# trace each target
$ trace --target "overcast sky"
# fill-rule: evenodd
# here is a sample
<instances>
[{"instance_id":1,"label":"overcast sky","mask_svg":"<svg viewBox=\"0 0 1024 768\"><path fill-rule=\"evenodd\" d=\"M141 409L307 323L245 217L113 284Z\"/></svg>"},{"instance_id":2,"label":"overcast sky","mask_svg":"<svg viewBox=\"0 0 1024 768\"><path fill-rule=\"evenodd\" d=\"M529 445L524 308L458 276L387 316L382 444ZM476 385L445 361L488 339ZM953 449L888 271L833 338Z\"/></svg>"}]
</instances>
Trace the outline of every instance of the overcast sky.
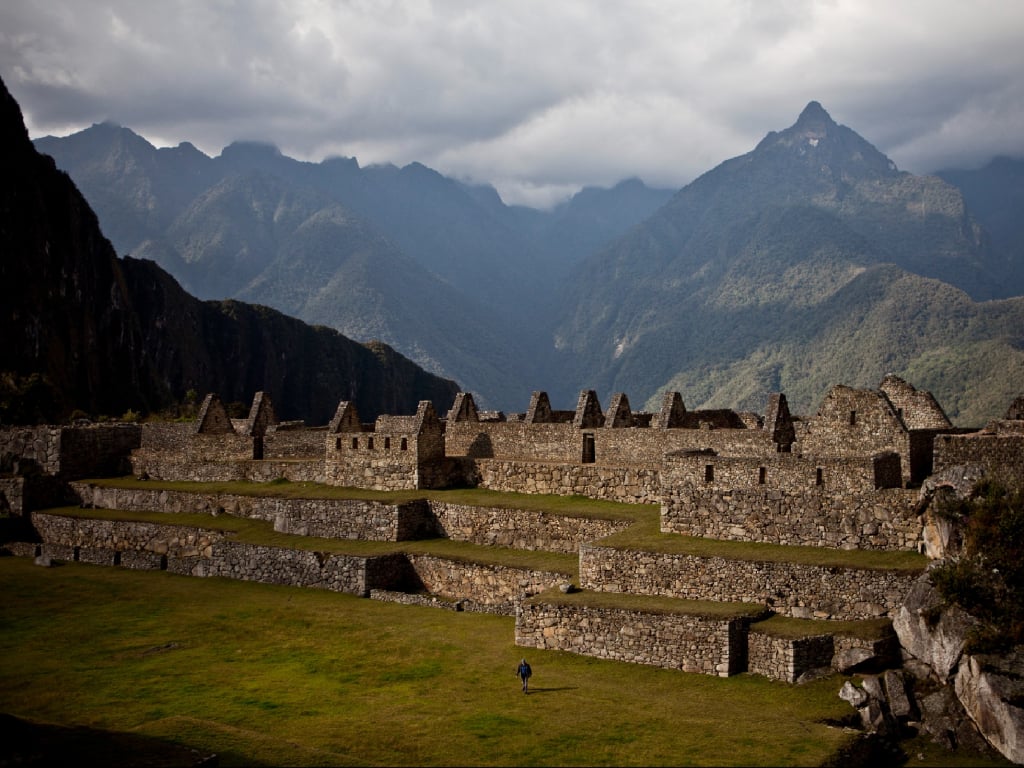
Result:
<instances>
[{"instance_id":1,"label":"overcast sky","mask_svg":"<svg viewBox=\"0 0 1024 768\"><path fill-rule=\"evenodd\" d=\"M109 0L1 0L0 5L0 75L21 105L31 136L64 135L107 119L131 128L159 146L189 141L213 157L235 139L271 141L287 155L316 161L332 155L356 157L361 164L419 162L460 179L494 184L507 202L547 205L585 185L607 186L634 175L655 186L680 187L720 162L751 150L768 131L788 128L811 99L888 155L902 169L922 173L945 167L976 167L997 153L1024 157L1024 0L644 0Z\"/></svg>"}]
</instances>

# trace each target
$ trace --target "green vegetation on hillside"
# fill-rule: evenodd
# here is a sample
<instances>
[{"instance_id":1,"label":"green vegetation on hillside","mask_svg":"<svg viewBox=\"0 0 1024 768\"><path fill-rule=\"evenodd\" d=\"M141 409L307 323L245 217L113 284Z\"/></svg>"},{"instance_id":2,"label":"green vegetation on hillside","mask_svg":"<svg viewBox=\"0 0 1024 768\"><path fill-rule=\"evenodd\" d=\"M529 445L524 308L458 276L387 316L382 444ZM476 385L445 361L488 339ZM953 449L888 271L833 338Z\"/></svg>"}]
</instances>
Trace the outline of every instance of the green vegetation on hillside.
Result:
<instances>
[{"instance_id":1,"label":"green vegetation on hillside","mask_svg":"<svg viewBox=\"0 0 1024 768\"><path fill-rule=\"evenodd\" d=\"M988 481L982 481L969 498L957 503L948 503L940 510L943 515L960 524L964 532L963 556L948 562L931 572L931 579L947 603L959 606L982 622L973 631L968 641L968 650L979 653L1004 651L1013 646L1024 644L1024 492L1011 492Z\"/></svg>"}]
</instances>

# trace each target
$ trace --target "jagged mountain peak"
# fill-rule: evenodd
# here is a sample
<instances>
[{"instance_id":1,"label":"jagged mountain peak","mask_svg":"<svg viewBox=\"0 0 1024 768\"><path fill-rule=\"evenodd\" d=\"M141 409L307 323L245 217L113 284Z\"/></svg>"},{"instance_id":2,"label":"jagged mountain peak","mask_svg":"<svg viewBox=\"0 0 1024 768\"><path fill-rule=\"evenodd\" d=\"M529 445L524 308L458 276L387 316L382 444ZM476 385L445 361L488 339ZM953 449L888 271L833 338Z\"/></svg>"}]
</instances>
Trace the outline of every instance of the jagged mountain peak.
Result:
<instances>
[{"instance_id":1,"label":"jagged mountain peak","mask_svg":"<svg viewBox=\"0 0 1024 768\"><path fill-rule=\"evenodd\" d=\"M835 122L819 102L811 100L803 110L794 124L784 130L767 134L748 157L763 158L782 156L800 159L817 174L823 171L830 171L834 178L854 179L863 178L894 177L900 174L894 162L852 129Z\"/></svg>"},{"instance_id":2,"label":"jagged mountain peak","mask_svg":"<svg viewBox=\"0 0 1024 768\"><path fill-rule=\"evenodd\" d=\"M799 116L793 129L800 131L819 131L826 132L830 129L838 127L829 114L819 102L811 100L806 106Z\"/></svg>"}]
</instances>

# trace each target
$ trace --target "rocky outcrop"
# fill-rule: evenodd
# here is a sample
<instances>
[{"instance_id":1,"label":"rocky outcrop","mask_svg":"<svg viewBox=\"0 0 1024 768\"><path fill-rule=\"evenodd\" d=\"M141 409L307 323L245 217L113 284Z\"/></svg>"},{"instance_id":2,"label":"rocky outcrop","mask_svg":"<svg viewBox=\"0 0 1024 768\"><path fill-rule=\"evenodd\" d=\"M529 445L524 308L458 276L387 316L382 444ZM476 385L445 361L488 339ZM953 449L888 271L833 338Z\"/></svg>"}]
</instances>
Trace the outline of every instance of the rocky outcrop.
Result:
<instances>
[{"instance_id":1,"label":"rocky outcrop","mask_svg":"<svg viewBox=\"0 0 1024 768\"><path fill-rule=\"evenodd\" d=\"M1008 759L1019 764L1024 762L1024 649L1019 649L1006 656L966 656L961 663L954 682L954 687L957 697L972 720L989 743Z\"/></svg>"},{"instance_id":2,"label":"rocky outcrop","mask_svg":"<svg viewBox=\"0 0 1024 768\"><path fill-rule=\"evenodd\" d=\"M904 653L903 669L890 669L879 675L865 675L860 687L847 680L838 695L858 710L864 730L882 737L898 738L907 731L920 731L950 749L965 748L984 752L994 750L1016 763L1024 761L1024 648L1004 656L978 656L965 653L966 642L979 621L958 607L944 605L930 578L931 567L914 585L892 621Z\"/></svg>"},{"instance_id":3,"label":"rocky outcrop","mask_svg":"<svg viewBox=\"0 0 1024 768\"><path fill-rule=\"evenodd\" d=\"M916 581L893 619L893 626L905 651L915 658L926 663L941 681L952 680L960 663L968 633L977 623L973 617L956 607L943 607L941 600L927 573Z\"/></svg>"}]
</instances>

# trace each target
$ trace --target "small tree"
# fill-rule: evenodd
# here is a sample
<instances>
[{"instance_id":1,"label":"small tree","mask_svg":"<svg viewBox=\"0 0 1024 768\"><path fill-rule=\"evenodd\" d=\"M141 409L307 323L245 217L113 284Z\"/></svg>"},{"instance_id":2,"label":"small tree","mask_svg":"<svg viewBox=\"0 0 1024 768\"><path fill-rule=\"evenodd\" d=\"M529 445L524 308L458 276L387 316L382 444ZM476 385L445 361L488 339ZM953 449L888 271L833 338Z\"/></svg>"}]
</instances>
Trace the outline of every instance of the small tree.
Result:
<instances>
[{"instance_id":1,"label":"small tree","mask_svg":"<svg viewBox=\"0 0 1024 768\"><path fill-rule=\"evenodd\" d=\"M963 530L964 547L962 557L934 570L932 580L945 603L958 606L982 622L968 641L968 650L975 652L996 652L1024 642L1024 493L1011 491L984 479L975 488L969 498L947 507L944 514L959 522Z\"/></svg>"}]
</instances>

